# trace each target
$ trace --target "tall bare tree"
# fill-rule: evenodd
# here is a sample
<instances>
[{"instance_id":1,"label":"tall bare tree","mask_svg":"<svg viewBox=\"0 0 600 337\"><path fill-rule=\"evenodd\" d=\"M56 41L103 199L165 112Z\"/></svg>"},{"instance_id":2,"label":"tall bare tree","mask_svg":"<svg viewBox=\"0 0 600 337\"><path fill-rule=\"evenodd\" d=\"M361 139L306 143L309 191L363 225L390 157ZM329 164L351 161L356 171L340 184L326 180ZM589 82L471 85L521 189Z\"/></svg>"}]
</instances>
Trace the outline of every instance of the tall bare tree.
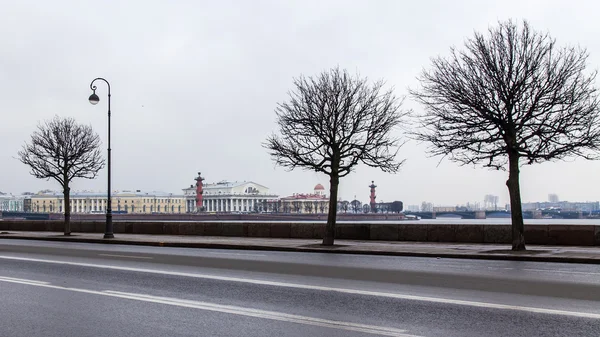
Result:
<instances>
[{"instance_id":1,"label":"tall bare tree","mask_svg":"<svg viewBox=\"0 0 600 337\"><path fill-rule=\"evenodd\" d=\"M337 205L339 180L352 172L354 167L360 162L369 166L379 168L385 172L396 173L402 163L395 160L400 141L391 134L403 115L400 109L401 103L393 94L391 90L383 90L384 82L378 81L372 84L365 78L350 75L347 71L334 68L315 77L300 77L294 80L295 90L289 93L289 101L277 105L276 112L281 135L273 135L268 138L265 146L277 164L290 169L298 168L324 173L330 177L329 205ZM329 207L327 223L323 245L333 245L337 211L336 207Z\"/></svg>"},{"instance_id":2,"label":"tall bare tree","mask_svg":"<svg viewBox=\"0 0 600 337\"><path fill-rule=\"evenodd\" d=\"M98 171L103 168L105 162L100 153L99 149L101 142L99 137L90 126L78 124L71 118L61 118L57 116L52 119L38 125L37 130L32 134L30 143L26 143L18 154L18 159L31 168L31 174L40 179L54 179L60 184L63 190L64 228L64 235L71 235L70 218L71 214L70 203L70 182L75 178L94 179L97 175Z\"/></svg>"},{"instance_id":3,"label":"tall bare tree","mask_svg":"<svg viewBox=\"0 0 600 337\"><path fill-rule=\"evenodd\" d=\"M486 35L477 33L465 42L465 51L458 51L452 48L449 58L435 57L430 71L424 71L419 79L423 88L410 92L425 108L425 112L418 115L422 127L413 134L416 138L431 143L430 151L434 155L442 155L462 164L478 164L495 169L508 170L509 174L506 184L509 190L512 218L512 250L525 250L524 227L520 193L519 174L520 166L547 161L559 160L569 156L578 156L589 159L597 159L597 151L600 144L600 129L598 92L594 85L596 72L585 73L587 56L587 50L573 47L558 47L555 41L546 33L537 32L525 21L520 25L512 21L507 21L489 29Z\"/></svg>"}]
</instances>

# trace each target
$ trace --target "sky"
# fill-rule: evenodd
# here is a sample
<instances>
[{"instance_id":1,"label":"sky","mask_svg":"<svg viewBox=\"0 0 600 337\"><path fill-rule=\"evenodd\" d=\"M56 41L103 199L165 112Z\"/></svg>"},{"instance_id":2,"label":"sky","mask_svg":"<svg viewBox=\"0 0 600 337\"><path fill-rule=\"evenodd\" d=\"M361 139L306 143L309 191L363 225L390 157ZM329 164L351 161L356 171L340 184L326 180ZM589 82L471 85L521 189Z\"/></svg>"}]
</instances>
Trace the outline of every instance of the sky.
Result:
<instances>
[{"instance_id":1,"label":"sky","mask_svg":"<svg viewBox=\"0 0 600 337\"><path fill-rule=\"evenodd\" d=\"M337 66L373 80L383 79L399 98L407 95L409 88L418 88L417 75L429 66L431 57L448 55L451 45L460 48L475 31L483 32L502 19L528 20L534 29L549 32L560 45L579 45L588 49L590 72L600 66L599 5L592 1L468 1L322 0L272 1L128 0L78 1L0 0L0 100L2 115L0 122L0 191L17 194L45 189L61 190L57 182L32 178L27 167L15 158L39 122L56 116L74 117L80 123L91 125L103 140L103 153L107 143L107 86L98 83L99 105L93 106L88 103L91 79L104 76L111 84L112 104L111 132L113 189L121 190L135 189L176 193L189 186L200 171L208 183L220 181L252 181L269 187L271 192L282 196L310 192L318 182L328 187L328 176L298 169L291 172L274 164L262 144L276 130L275 105L286 100L295 76L311 76ZM432 158L425 152L426 146L410 140L399 150L398 159L407 159L398 173L389 174L362 165L340 182L340 198L368 202L370 181L376 181L378 201L402 200L406 206L427 201L439 206L481 202L486 194L499 195L499 204L508 204L507 173ZM600 201L600 162L575 160L522 167L521 174L522 201L545 201L551 192L568 201ZM72 190L106 190L106 168L93 180L74 180ZM403 109L422 109L410 97L406 97ZM403 137L400 129L394 135Z\"/></svg>"}]
</instances>

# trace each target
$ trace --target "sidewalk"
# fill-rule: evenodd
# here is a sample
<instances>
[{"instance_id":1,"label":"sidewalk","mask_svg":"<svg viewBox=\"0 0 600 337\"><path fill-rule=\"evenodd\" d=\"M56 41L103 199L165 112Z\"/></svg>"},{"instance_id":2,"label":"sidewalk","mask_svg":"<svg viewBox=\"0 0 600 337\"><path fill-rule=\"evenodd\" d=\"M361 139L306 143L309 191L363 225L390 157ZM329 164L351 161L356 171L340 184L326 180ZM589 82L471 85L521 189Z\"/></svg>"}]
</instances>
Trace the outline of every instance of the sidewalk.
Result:
<instances>
[{"instance_id":1,"label":"sidewalk","mask_svg":"<svg viewBox=\"0 0 600 337\"><path fill-rule=\"evenodd\" d=\"M73 233L70 237L58 232L30 232L12 231L0 233L0 239L21 239L111 244L122 244L152 246L202 248L256 250L300 252L310 252L404 256L504 260L600 264L600 247L548 246L527 245L528 250L523 252L511 252L510 245L480 244L430 243L413 242L336 240L334 247L321 247L321 240L307 239L280 239L196 236L154 235L122 234L115 234L115 239L103 239L103 233Z\"/></svg>"}]
</instances>

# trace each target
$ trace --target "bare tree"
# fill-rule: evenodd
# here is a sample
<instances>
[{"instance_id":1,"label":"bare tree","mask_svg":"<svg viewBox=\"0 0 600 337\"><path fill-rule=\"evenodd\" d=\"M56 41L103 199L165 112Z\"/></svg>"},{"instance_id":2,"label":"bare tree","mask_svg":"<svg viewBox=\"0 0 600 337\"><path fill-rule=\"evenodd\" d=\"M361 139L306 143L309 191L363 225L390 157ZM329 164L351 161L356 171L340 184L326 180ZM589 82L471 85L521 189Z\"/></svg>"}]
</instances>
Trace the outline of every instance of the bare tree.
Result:
<instances>
[{"instance_id":1,"label":"bare tree","mask_svg":"<svg viewBox=\"0 0 600 337\"><path fill-rule=\"evenodd\" d=\"M319 205L320 213L324 213L327 206L327 202L320 202Z\"/></svg>"},{"instance_id":2,"label":"bare tree","mask_svg":"<svg viewBox=\"0 0 600 337\"><path fill-rule=\"evenodd\" d=\"M421 211L424 212L433 212L433 204L429 202L423 201L421 205Z\"/></svg>"},{"instance_id":3,"label":"bare tree","mask_svg":"<svg viewBox=\"0 0 600 337\"><path fill-rule=\"evenodd\" d=\"M497 209L497 205L499 197L494 195L489 194L484 196L484 209L492 208L495 210Z\"/></svg>"},{"instance_id":4,"label":"bare tree","mask_svg":"<svg viewBox=\"0 0 600 337\"><path fill-rule=\"evenodd\" d=\"M425 108L425 113L418 115L422 128L414 133L417 139L430 142L432 154L446 156L462 164L481 164L486 167L504 170L508 167L509 175L506 184L509 190L512 218L512 250L525 250L524 227L520 193L519 174L520 166L547 161L559 160L569 156L578 156L590 159L597 159L595 152L600 144L600 129L598 92L594 85L596 73L584 74L588 52L576 47L559 48L548 34L534 31L525 20L520 28L514 21L499 22L499 27L490 28L487 35L477 33L465 43L465 50L461 52L451 49L451 55L446 59L440 57L433 59L432 71L424 71L420 77L422 90L410 92Z\"/></svg>"},{"instance_id":5,"label":"bare tree","mask_svg":"<svg viewBox=\"0 0 600 337\"><path fill-rule=\"evenodd\" d=\"M371 206L368 204L364 204L362 208L362 212L366 214L367 213L371 212Z\"/></svg>"},{"instance_id":6,"label":"bare tree","mask_svg":"<svg viewBox=\"0 0 600 337\"><path fill-rule=\"evenodd\" d=\"M358 213L361 209L362 208L362 204L359 200L356 199L352 201L351 202L352 211L355 213Z\"/></svg>"},{"instance_id":7,"label":"bare tree","mask_svg":"<svg viewBox=\"0 0 600 337\"><path fill-rule=\"evenodd\" d=\"M297 213L300 213L302 208L302 203L299 201L293 201L292 203L293 211Z\"/></svg>"},{"instance_id":8,"label":"bare tree","mask_svg":"<svg viewBox=\"0 0 600 337\"><path fill-rule=\"evenodd\" d=\"M403 209L403 202L401 201L395 201L391 203L391 207L390 207L392 212L396 213L400 213Z\"/></svg>"},{"instance_id":9,"label":"bare tree","mask_svg":"<svg viewBox=\"0 0 600 337\"><path fill-rule=\"evenodd\" d=\"M90 126L78 124L73 118L61 118L57 116L50 120L38 125L38 129L32 134L30 143L23 146L22 150L18 152L18 159L31 168L31 174L40 179L54 179L60 184L63 190L64 222L64 235L70 235L70 182L75 178L95 179L99 170L103 168L105 162L100 153L99 149L101 142L99 137Z\"/></svg>"},{"instance_id":10,"label":"bare tree","mask_svg":"<svg viewBox=\"0 0 600 337\"><path fill-rule=\"evenodd\" d=\"M380 80L370 85L366 78L354 77L350 76L347 71L334 68L315 77L306 78L302 76L294 80L295 90L289 94L289 101L278 105L276 112L281 135L273 135L268 138L265 146L277 164L292 170L297 167L326 174L330 179L329 205L337 205L339 180L351 173L356 165L360 162L369 166L379 168L385 172L396 173L402 163L395 160L399 141L390 134L399 125L402 115L400 108L401 103L393 94L391 90L383 91L384 82ZM323 245L333 245L337 211L336 207L330 207L327 222Z\"/></svg>"},{"instance_id":11,"label":"bare tree","mask_svg":"<svg viewBox=\"0 0 600 337\"><path fill-rule=\"evenodd\" d=\"M341 208L344 212L345 213L347 213L350 203L351 202L349 202L345 200L346 201L342 201Z\"/></svg>"},{"instance_id":12,"label":"bare tree","mask_svg":"<svg viewBox=\"0 0 600 337\"><path fill-rule=\"evenodd\" d=\"M311 214L313 210L313 203L309 201L304 203L304 211L309 214Z\"/></svg>"}]
</instances>

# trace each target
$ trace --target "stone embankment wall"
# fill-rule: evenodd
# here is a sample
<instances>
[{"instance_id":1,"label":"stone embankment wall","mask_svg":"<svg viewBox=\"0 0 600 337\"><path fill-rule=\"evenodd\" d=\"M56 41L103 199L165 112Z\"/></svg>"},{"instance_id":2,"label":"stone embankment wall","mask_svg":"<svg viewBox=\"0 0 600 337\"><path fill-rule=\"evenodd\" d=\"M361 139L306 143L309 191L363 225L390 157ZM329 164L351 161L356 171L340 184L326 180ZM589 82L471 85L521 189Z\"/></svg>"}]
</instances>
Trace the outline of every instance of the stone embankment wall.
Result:
<instances>
[{"instance_id":1,"label":"stone embankment wall","mask_svg":"<svg viewBox=\"0 0 600 337\"><path fill-rule=\"evenodd\" d=\"M467 225L447 224L394 224L357 222L336 224L336 239L430 242L483 243L511 243L511 225L471 224ZM296 238L319 239L323 237L325 227L324 223L273 222L269 223L249 222L220 222L216 221L202 222L119 221L114 223L114 233L173 235L226 236L239 237L278 238ZM600 225L525 225L526 242L530 244L557 245L600 246ZM59 221L46 221L10 220L4 219L0 224L0 231L63 231L63 224ZM72 221L72 232L104 232L104 221Z\"/></svg>"}]
</instances>

